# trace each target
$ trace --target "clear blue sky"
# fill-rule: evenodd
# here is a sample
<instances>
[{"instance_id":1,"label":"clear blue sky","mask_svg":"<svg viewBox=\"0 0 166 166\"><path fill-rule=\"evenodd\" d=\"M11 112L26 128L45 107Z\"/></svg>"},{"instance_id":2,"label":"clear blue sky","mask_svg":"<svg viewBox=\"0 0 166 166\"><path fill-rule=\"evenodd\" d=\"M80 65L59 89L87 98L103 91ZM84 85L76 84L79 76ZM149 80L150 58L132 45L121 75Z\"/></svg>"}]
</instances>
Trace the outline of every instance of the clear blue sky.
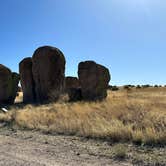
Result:
<instances>
[{"instance_id":1,"label":"clear blue sky","mask_svg":"<svg viewBox=\"0 0 166 166\"><path fill-rule=\"evenodd\" d=\"M18 63L25 57L32 56L34 50L40 46L47 45L51 45L59 48L64 52L67 61L66 70L66 75L77 75L77 66L80 61L89 60L93 60L106 66L110 69L112 77L111 83L120 85L125 84L166 84L166 0L2 0L0 7L0 63L1 63L9 67L14 71L18 71Z\"/></svg>"}]
</instances>

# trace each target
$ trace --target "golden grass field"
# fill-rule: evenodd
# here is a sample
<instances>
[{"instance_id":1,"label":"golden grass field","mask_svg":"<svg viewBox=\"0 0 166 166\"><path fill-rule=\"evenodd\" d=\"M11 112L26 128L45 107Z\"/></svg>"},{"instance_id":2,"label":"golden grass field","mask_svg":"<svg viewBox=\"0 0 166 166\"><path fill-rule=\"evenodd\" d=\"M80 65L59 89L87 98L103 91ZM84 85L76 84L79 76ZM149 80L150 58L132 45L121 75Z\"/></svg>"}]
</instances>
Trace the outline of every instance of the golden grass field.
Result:
<instances>
[{"instance_id":1,"label":"golden grass field","mask_svg":"<svg viewBox=\"0 0 166 166\"><path fill-rule=\"evenodd\" d=\"M129 90L122 89L118 91L108 91L108 96L106 100L101 102L83 102L69 103L65 101L60 101L56 103L38 106L28 105L22 108L14 106L8 114L0 113L0 121L12 122L12 124L21 128L42 130L42 131L51 133L70 134L86 137L106 139L111 141L124 142L133 142L137 144L150 144L158 145L156 144L166 145L166 88L151 88L143 88L139 89L133 88ZM21 102L21 96L16 100Z\"/></svg>"}]
</instances>

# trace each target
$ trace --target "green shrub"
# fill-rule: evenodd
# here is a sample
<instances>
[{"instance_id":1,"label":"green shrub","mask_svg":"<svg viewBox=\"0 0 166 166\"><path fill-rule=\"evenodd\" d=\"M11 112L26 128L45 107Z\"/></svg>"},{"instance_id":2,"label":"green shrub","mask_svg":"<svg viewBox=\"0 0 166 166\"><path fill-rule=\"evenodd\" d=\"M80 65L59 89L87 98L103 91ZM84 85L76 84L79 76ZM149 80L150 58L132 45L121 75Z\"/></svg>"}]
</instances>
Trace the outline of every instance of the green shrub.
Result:
<instances>
[{"instance_id":1,"label":"green shrub","mask_svg":"<svg viewBox=\"0 0 166 166\"><path fill-rule=\"evenodd\" d=\"M144 88L149 88L151 86L148 84L144 85L141 86Z\"/></svg>"},{"instance_id":2,"label":"green shrub","mask_svg":"<svg viewBox=\"0 0 166 166\"><path fill-rule=\"evenodd\" d=\"M127 147L125 145L121 144L118 144L114 146L113 151L114 157L117 159L125 159L127 155Z\"/></svg>"},{"instance_id":3,"label":"green shrub","mask_svg":"<svg viewBox=\"0 0 166 166\"><path fill-rule=\"evenodd\" d=\"M136 86L137 89L141 89L141 86L139 85Z\"/></svg>"},{"instance_id":4,"label":"green shrub","mask_svg":"<svg viewBox=\"0 0 166 166\"><path fill-rule=\"evenodd\" d=\"M115 86L109 86L109 88L108 89L112 91L118 91L119 89L119 87Z\"/></svg>"},{"instance_id":5,"label":"green shrub","mask_svg":"<svg viewBox=\"0 0 166 166\"><path fill-rule=\"evenodd\" d=\"M124 87L123 88L127 90L130 90L131 89L130 85L124 85Z\"/></svg>"}]
</instances>

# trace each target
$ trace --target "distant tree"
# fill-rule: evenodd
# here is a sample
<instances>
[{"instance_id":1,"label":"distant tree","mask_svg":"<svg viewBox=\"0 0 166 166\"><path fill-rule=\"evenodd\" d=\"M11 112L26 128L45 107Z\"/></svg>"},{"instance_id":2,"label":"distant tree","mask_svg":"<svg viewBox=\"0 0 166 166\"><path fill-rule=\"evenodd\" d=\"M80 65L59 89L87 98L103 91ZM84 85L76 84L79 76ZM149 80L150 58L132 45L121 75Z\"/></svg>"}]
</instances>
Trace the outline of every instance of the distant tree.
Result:
<instances>
[{"instance_id":1,"label":"distant tree","mask_svg":"<svg viewBox=\"0 0 166 166\"><path fill-rule=\"evenodd\" d=\"M116 86L112 86L112 91L118 91L120 89Z\"/></svg>"},{"instance_id":2,"label":"distant tree","mask_svg":"<svg viewBox=\"0 0 166 166\"><path fill-rule=\"evenodd\" d=\"M109 85L108 89L112 91L118 91L119 89L119 87L115 86L113 86Z\"/></svg>"},{"instance_id":3,"label":"distant tree","mask_svg":"<svg viewBox=\"0 0 166 166\"><path fill-rule=\"evenodd\" d=\"M132 88L136 87L134 86L136 85L131 85Z\"/></svg>"},{"instance_id":4,"label":"distant tree","mask_svg":"<svg viewBox=\"0 0 166 166\"><path fill-rule=\"evenodd\" d=\"M134 85L124 85L129 87L131 88L134 88L136 86Z\"/></svg>"},{"instance_id":5,"label":"distant tree","mask_svg":"<svg viewBox=\"0 0 166 166\"><path fill-rule=\"evenodd\" d=\"M130 90L130 85L124 85L123 88L127 90Z\"/></svg>"},{"instance_id":6,"label":"distant tree","mask_svg":"<svg viewBox=\"0 0 166 166\"><path fill-rule=\"evenodd\" d=\"M136 86L137 89L141 89L141 86L139 85Z\"/></svg>"},{"instance_id":7,"label":"distant tree","mask_svg":"<svg viewBox=\"0 0 166 166\"><path fill-rule=\"evenodd\" d=\"M151 86L148 84L144 85L141 86L144 88L149 88Z\"/></svg>"}]
</instances>

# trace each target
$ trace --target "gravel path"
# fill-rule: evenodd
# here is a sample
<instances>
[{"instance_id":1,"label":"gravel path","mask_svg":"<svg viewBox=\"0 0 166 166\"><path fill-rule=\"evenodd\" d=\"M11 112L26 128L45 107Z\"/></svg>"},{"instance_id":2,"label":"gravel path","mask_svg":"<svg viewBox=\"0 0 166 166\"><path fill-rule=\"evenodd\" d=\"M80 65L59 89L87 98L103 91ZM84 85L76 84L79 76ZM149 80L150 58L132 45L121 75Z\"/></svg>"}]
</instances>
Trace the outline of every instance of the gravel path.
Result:
<instances>
[{"instance_id":1,"label":"gravel path","mask_svg":"<svg viewBox=\"0 0 166 166\"><path fill-rule=\"evenodd\" d=\"M6 129L0 128L0 166L57 166L62 166L66 165L77 166L86 166L90 165L99 166L106 166L104 165L113 166L130 166L131 164L124 162L116 162L111 159L107 153L111 147L108 143L92 140L85 139L73 136L63 136L55 135L55 136L43 134L38 132L26 131L13 131Z\"/></svg>"}]
</instances>

